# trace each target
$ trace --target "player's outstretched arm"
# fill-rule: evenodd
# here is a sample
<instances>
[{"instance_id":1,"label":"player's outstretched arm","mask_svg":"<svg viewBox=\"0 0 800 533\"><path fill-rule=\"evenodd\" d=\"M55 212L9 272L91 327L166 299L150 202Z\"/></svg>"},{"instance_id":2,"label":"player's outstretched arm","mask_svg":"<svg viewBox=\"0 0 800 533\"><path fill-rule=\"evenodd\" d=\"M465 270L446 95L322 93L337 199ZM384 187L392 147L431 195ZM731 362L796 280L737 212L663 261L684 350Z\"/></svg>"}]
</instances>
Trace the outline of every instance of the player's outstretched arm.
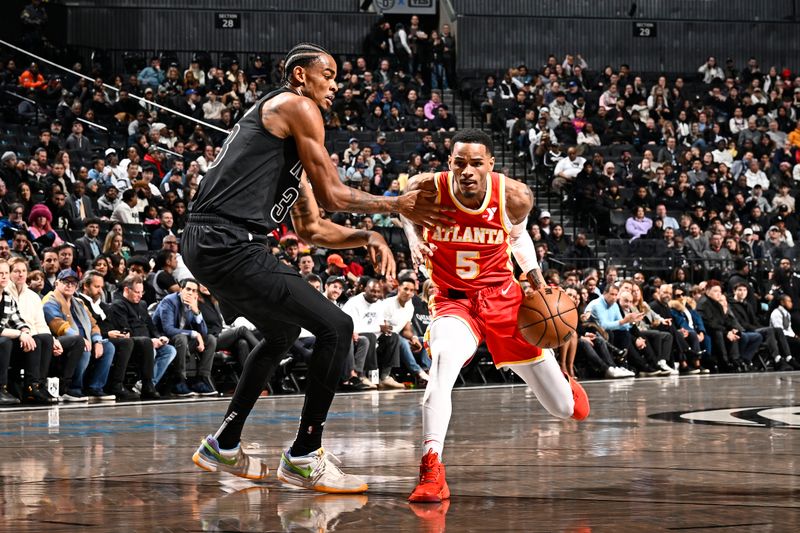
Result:
<instances>
[{"instance_id":1,"label":"player's outstretched arm","mask_svg":"<svg viewBox=\"0 0 800 533\"><path fill-rule=\"evenodd\" d=\"M408 241L412 260L415 267L424 264L426 256L432 256L437 247L432 243L425 242L423 235L423 227L402 215L400 215L402 226ZM429 173L422 173L414 176L407 182L406 192L419 191L436 194L435 179L435 174Z\"/></svg>"},{"instance_id":2,"label":"player's outstretched arm","mask_svg":"<svg viewBox=\"0 0 800 533\"><path fill-rule=\"evenodd\" d=\"M385 276L394 277L396 270L394 258L391 250L383 237L376 232L345 227L334 223L321 217L316 199L305 175L302 175L299 190L299 197L291 211L292 222L299 237L308 242L331 249L345 249L366 246L376 271Z\"/></svg>"},{"instance_id":3,"label":"player's outstretched arm","mask_svg":"<svg viewBox=\"0 0 800 533\"><path fill-rule=\"evenodd\" d=\"M324 128L320 111L308 98L297 97L288 99L282 109L289 132L294 137L302 165L315 189L321 204L326 210L365 213L398 213L421 225L428 227L451 221L448 215L439 211L431 196L420 191L406 194L396 197L375 196L347 186L341 183L324 144Z\"/></svg>"},{"instance_id":4,"label":"player's outstretched arm","mask_svg":"<svg viewBox=\"0 0 800 533\"><path fill-rule=\"evenodd\" d=\"M520 267L527 276L532 286L537 290L544 287L545 283L536 255L536 251L531 238L526 228L527 217L534 205L533 193L528 185L503 176L505 181L506 199L506 213L512 225L511 231L509 235L512 252Z\"/></svg>"}]
</instances>

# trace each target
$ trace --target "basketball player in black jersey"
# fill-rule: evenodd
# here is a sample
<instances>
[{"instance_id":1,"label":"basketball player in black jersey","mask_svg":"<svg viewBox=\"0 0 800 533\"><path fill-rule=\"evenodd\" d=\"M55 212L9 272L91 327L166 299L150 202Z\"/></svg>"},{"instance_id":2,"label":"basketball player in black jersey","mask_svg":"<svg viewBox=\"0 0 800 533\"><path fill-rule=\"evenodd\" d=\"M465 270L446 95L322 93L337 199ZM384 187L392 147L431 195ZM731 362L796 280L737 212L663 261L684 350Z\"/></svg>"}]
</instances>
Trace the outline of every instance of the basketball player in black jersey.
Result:
<instances>
[{"instance_id":1,"label":"basketball player in black jersey","mask_svg":"<svg viewBox=\"0 0 800 533\"><path fill-rule=\"evenodd\" d=\"M364 492L368 486L358 477L343 473L321 446L321 434L354 333L351 319L301 278L297 272L277 260L265 245L266 235L277 227L289 213L303 239L328 248L350 248L367 244L373 256L380 255L382 273L395 269L391 251L376 233L345 228L319 218L315 196L326 210L368 213L398 212L417 223L428 227L451 220L435 206L435 194L417 192L397 197L377 197L342 185L325 149L322 110L330 109L337 89L335 60L322 47L301 43L286 55L284 86L260 99L235 126L202 181L191 205L189 220L182 237L185 263L194 275L228 308L252 322L265 338L250 354L223 423L215 435L204 438L193 459L198 466L213 471L225 471L250 479L263 479L267 474L267 465L249 458L239 447L243 424L278 362L299 335L301 326L314 334L317 340L308 373L307 390L296 440L281 458L277 476L286 483L323 492Z\"/></svg>"}]
</instances>

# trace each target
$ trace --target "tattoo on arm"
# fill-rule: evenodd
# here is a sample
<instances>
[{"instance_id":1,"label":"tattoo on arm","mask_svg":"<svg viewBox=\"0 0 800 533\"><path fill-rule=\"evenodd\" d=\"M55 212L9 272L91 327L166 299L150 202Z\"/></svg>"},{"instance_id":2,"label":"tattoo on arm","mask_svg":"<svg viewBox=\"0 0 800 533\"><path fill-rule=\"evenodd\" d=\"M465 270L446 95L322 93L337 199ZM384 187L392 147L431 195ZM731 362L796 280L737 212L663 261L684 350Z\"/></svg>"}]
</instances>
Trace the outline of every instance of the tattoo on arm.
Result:
<instances>
[{"instance_id":1,"label":"tattoo on arm","mask_svg":"<svg viewBox=\"0 0 800 533\"><path fill-rule=\"evenodd\" d=\"M350 187L349 188L348 210L353 212L374 214L377 213L390 213L396 211L396 199L393 197L378 197Z\"/></svg>"}]
</instances>

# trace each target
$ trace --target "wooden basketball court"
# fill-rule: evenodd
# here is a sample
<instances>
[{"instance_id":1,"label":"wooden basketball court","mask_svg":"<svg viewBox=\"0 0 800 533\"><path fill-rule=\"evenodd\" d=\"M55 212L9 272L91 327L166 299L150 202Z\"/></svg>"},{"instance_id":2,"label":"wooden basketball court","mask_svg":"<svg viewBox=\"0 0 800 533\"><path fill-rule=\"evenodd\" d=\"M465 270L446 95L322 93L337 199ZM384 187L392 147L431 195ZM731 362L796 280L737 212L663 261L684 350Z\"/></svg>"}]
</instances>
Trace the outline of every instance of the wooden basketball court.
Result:
<instances>
[{"instance_id":1,"label":"wooden basketball court","mask_svg":"<svg viewBox=\"0 0 800 533\"><path fill-rule=\"evenodd\" d=\"M224 399L100 406L0 410L0 532L223 531L451 531L634 532L675 531L798 532L800 524L800 373L759 374L660 378L583 383L592 401L592 415L583 423L550 418L524 385L456 389L454 393L454 416L444 456L453 499L442 505L410 505L405 501L417 478L421 391L337 395L325 434L326 447L344 461L347 469L368 479L371 489L363 496L320 495L286 488L274 480L264 485L198 470L189 459L202 436L216 428L228 402ZM245 431L249 453L266 457L275 468L282 448L290 443L298 421L302 396L260 399Z\"/></svg>"}]
</instances>

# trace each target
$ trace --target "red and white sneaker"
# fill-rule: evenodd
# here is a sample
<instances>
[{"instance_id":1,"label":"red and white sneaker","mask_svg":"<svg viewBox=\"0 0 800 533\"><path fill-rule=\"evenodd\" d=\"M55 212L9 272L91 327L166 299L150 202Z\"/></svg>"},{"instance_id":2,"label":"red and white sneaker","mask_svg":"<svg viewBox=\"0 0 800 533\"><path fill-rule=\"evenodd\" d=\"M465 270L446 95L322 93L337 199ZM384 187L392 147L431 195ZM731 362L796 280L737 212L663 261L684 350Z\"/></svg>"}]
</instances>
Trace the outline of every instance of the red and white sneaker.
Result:
<instances>
[{"instance_id":1,"label":"red and white sneaker","mask_svg":"<svg viewBox=\"0 0 800 533\"><path fill-rule=\"evenodd\" d=\"M412 493L409 498L409 502L422 502L437 503L450 498L450 493L445 476L445 468L439 459L438 453L430 450L423 456L420 467L420 481Z\"/></svg>"},{"instance_id":2,"label":"red and white sneaker","mask_svg":"<svg viewBox=\"0 0 800 533\"><path fill-rule=\"evenodd\" d=\"M590 406L587 394L583 388L578 382L571 378L566 374L564 374L570 385L572 391L574 402L574 406L572 418L581 421L588 417L590 413Z\"/></svg>"}]
</instances>

